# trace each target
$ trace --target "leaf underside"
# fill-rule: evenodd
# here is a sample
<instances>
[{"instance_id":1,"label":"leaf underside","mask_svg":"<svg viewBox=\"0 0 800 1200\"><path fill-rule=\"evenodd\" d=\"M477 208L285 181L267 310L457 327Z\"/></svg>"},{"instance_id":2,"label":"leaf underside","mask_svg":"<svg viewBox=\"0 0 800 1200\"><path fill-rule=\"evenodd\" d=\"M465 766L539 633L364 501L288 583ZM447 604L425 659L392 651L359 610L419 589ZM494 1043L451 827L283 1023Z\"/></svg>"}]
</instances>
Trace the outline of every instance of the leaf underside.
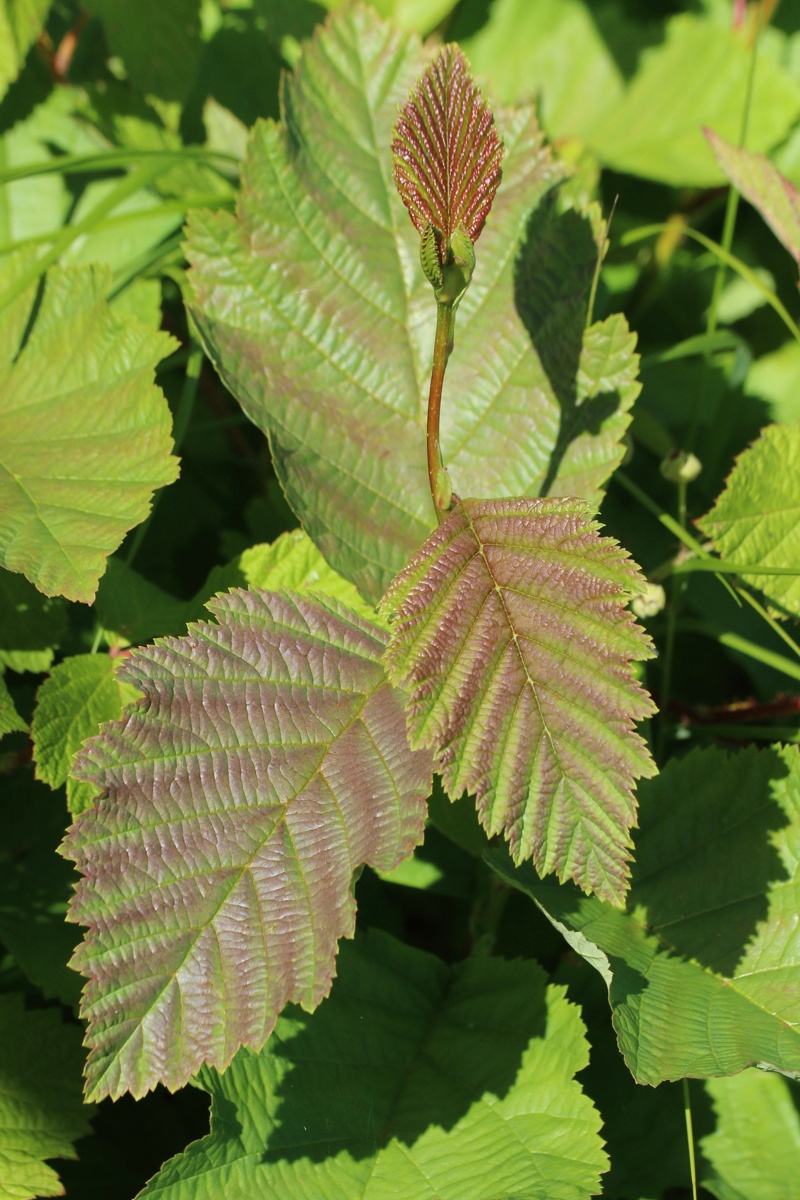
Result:
<instances>
[{"instance_id":1,"label":"leaf underside","mask_svg":"<svg viewBox=\"0 0 800 1200\"><path fill-rule=\"evenodd\" d=\"M442 234L446 242L458 228L465 230L474 244L480 234L500 182L503 150L490 109L472 80L465 56L453 43L442 48L423 75L399 117L392 142L393 175L399 194L421 236L430 224Z\"/></svg>"},{"instance_id":2,"label":"leaf underside","mask_svg":"<svg viewBox=\"0 0 800 1200\"><path fill-rule=\"evenodd\" d=\"M463 501L418 552L387 593L382 606L397 617L386 661L390 678L409 692L409 729L413 746L432 746L445 788L453 801L465 790L476 793L479 816L489 836L504 832L516 863L531 857L540 873L554 871L618 905L626 890L629 830L635 822L634 779L656 769L633 723L654 712L653 703L634 678L631 662L652 656L651 644L624 605L641 587L639 571L614 540L599 537L587 503L576 499Z\"/></svg>"},{"instance_id":3,"label":"leaf underside","mask_svg":"<svg viewBox=\"0 0 800 1200\"><path fill-rule=\"evenodd\" d=\"M430 756L408 750L402 698L387 682L380 661L388 635L335 601L252 590L219 595L207 606L220 623L191 625L185 638L167 638L133 656L119 674L145 697L122 721L110 724L79 753L72 774L103 789L95 807L82 815L67 835L63 851L83 873L69 918L90 928L72 963L89 979L81 1008L88 1025L87 1089L94 1095L142 1094L158 1082L180 1088L204 1061L224 1070L240 1045L263 1046L283 1005L292 999L311 1009L328 993L338 938L353 934L355 906L351 890L352 873L365 863L386 871L399 863L421 839L431 779Z\"/></svg>"}]
</instances>

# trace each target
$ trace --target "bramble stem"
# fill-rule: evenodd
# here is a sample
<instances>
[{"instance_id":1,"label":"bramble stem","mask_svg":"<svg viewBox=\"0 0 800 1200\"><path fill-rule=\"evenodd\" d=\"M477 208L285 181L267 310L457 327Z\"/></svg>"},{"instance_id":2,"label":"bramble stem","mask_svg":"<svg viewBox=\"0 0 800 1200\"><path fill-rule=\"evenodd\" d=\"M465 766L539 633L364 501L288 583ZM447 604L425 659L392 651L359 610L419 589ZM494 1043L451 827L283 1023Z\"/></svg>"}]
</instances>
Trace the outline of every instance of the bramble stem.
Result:
<instances>
[{"instance_id":1,"label":"bramble stem","mask_svg":"<svg viewBox=\"0 0 800 1200\"><path fill-rule=\"evenodd\" d=\"M438 301L437 306L437 319L427 417L427 454L429 481L437 519L440 524L451 507L451 488L448 474L444 466L441 452L439 428L443 383L447 363L452 346L455 321L455 305L451 302Z\"/></svg>"}]
</instances>

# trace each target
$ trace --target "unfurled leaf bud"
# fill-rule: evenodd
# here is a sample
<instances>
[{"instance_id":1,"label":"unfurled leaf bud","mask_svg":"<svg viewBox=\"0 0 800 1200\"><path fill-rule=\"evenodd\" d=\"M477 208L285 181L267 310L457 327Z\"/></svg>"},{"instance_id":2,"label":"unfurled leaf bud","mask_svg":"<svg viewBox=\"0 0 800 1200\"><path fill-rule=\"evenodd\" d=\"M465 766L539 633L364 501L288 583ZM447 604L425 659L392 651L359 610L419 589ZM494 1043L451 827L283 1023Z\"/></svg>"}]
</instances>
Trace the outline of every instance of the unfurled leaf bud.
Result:
<instances>
[{"instance_id":1,"label":"unfurled leaf bud","mask_svg":"<svg viewBox=\"0 0 800 1200\"><path fill-rule=\"evenodd\" d=\"M680 450L674 450L660 463L660 470L663 477L673 483L691 483L698 477L702 469L702 465L699 459L691 452Z\"/></svg>"}]
</instances>

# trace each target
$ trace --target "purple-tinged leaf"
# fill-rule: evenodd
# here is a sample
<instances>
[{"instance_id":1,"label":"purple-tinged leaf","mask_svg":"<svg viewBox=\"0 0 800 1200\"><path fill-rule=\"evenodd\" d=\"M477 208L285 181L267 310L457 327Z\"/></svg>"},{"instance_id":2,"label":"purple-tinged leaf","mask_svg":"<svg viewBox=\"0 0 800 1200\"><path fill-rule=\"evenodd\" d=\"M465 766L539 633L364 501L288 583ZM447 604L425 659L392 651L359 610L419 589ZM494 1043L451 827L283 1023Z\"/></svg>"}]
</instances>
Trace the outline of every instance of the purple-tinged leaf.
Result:
<instances>
[{"instance_id":1,"label":"purple-tinged leaf","mask_svg":"<svg viewBox=\"0 0 800 1200\"><path fill-rule=\"evenodd\" d=\"M134 655L119 675L143 692L143 700L121 721L111 723L80 752L72 773L102 789L97 802L68 832L63 851L83 873L69 917L90 929L72 962L88 979L81 1010L88 1023L87 1091L93 1096L141 1095L158 1082L180 1088L204 1062L224 1070L240 1046L262 1047L287 1001L311 1009L327 994L333 976L337 939L352 934L356 915L351 880L362 863L389 871L420 842L432 774L430 755L408 750L403 699L387 682L381 662L388 634L335 601L256 591L222 594L207 605L219 623L192 624L184 638L166 638Z\"/></svg>"},{"instance_id":2,"label":"purple-tinged leaf","mask_svg":"<svg viewBox=\"0 0 800 1200\"><path fill-rule=\"evenodd\" d=\"M800 192L765 156L734 146L709 129L704 129L705 136L721 168L732 183L758 211L800 267Z\"/></svg>"},{"instance_id":3,"label":"purple-tinged leaf","mask_svg":"<svg viewBox=\"0 0 800 1200\"><path fill-rule=\"evenodd\" d=\"M399 117L392 144L394 164L393 174L398 191L420 236L432 225L442 236L441 256L454 233L462 228L474 243L480 234L500 182L503 145L495 127L491 110L471 78L467 61L457 44L444 45L425 71Z\"/></svg>"},{"instance_id":4,"label":"purple-tinged leaf","mask_svg":"<svg viewBox=\"0 0 800 1200\"><path fill-rule=\"evenodd\" d=\"M655 766L633 723L654 712L653 702L634 677L632 662L653 656L650 641L624 605L643 588L639 570L613 539L600 537L588 505L580 499L464 500L431 536L388 591L382 605L396 614L396 625L386 657L388 676L410 692L409 727L412 746L432 746L447 794L455 801L466 789L476 794L479 815L488 835L506 834L515 863L531 857L540 875L552 871L619 905L627 888L627 853L636 813L633 788L636 777L654 775Z\"/></svg>"}]
</instances>

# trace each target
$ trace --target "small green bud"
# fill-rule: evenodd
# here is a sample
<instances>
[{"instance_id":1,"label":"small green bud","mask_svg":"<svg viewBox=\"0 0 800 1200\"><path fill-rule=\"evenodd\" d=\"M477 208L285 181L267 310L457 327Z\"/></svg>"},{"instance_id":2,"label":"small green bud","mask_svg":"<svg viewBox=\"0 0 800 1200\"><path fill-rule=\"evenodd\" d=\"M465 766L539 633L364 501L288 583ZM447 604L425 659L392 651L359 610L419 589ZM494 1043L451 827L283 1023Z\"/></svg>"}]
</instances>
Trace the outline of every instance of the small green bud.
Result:
<instances>
[{"instance_id":1,"label":"small green bud","mask_svg":"<svg viewBox=\"0 0 800 1200\"><path fill-rule=\"evenodd\" d=\"M648 582L643 593L634 597L631 603L631 608L635 615L641 619L645 619L655 616L664 609L666 602L665 590L661 584Z\"/></svg>"},{"instance_id":2,"label":"small green bud","mask_svg":"<svg viewBox=\"0 0 800 1200\"><path fill-rule=\"evenodd\" d=\"M681 450L674 450L660 463L660 470L663 477L673 483L691 483L698 477L702 469L702 465L700 461L693 453Z\"/></svg>"},{"instance_id":3,"label":"small green bud","mask_svg":"<svg viewBox=\"0 0 800 1200\"><path fill-rule=\"evenodd\" d=\"M434 225L428 224L421 238L420 247L420 259L424 274L435 290L441 288L443 280L438 238Z\"/></svg>"},{"instance_id":4,"label":"small green bud","mask_svg":"<svg viewBox=\"0 0 800 1200\"><path fill-rule=\"evenodd\" d=\"M476 261L473 244L466 232L458 228L450 239L442 269L442 284L436 292L436 299L441 303L458 303L470 284Z\"/></svg>"},{"instance_id":5,"label":"small green bud","mask_svg":"<svg viewBox=\"0 0 800 1200\"><path fill-rule=\"evenodd\" d=\"M452 486L448 472L444 466L440 466L436 479L434 502L437 512L440 513L449 511L453 500Z\"/></svg>"}]
</instances>

